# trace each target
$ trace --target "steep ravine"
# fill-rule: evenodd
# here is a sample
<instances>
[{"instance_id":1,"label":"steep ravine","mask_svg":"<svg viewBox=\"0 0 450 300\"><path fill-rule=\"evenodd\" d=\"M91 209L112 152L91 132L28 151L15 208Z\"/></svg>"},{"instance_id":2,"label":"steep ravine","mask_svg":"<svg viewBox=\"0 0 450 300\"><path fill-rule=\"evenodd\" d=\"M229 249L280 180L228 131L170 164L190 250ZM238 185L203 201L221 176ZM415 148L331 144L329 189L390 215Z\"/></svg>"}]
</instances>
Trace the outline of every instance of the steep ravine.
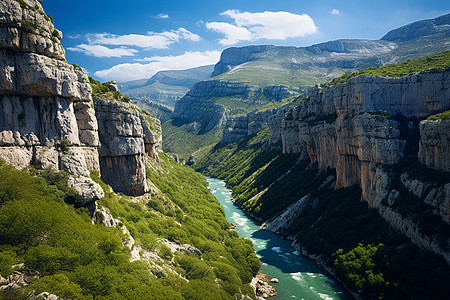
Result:
<instances>
[{"instance_id":1,"label":"steep ravine","mask_svg":"<svg viewBox=\"0 0 450 300\"><path fill-rule=\"evenodd\" d=\"M233 190L235 200L247 213L268 223L267 229L296 239L296 247L326 266L352 289L365 297L382 292L390 298L401 297L402 292L387 283L377 291L364 288L358 291L335 261L338 249L344 249L341 258L346 260L352 251L373 251L387 254L385 263L375 256L376 271L384 273L384 280L408 286L413 278L399 279L400 273L380 264L400 264L399 254L413 259L422 255L431 261L437 259L431 252L440 257L445 266L429 262L431 275L437 282L449 276L449 194L450 180L448 171L448 120L426 121L426 117L450 109L450 72L419 74L397 78L362 76L350 79L344 84L323 88L319 86L310 89L305 97L273 111L270 116L261 119L257 136L248 124L256 125L254 115L237 117L227 123L221 144L195 166L206 175L224 179ZM432 282L422 277L422 286L432 286ZM409 272L418 276L418 270L413 267ZM410 247L414 250L407 255L404 251ZM414 288L416 294L422 293Z\"/></svg>"}]
</instances>

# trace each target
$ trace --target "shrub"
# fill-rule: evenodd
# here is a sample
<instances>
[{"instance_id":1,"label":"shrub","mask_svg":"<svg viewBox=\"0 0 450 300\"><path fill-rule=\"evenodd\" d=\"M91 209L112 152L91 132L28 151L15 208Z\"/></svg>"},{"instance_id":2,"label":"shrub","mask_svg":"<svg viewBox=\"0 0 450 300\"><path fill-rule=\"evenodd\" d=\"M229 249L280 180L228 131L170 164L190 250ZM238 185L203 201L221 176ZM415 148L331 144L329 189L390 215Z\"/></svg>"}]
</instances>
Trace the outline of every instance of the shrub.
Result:
<instances>
[{"instance_id":1,"label":"shrub","mask_svg":"<svg viewBox=\"0 0 450 300\"><path fill-rule=\"evenodd\" d=\"M30 32L34 32L37 27L37 26L33 21L26 19L25 19L21 21L22 26L25 30Z\"/></svg>"}]
</instances>

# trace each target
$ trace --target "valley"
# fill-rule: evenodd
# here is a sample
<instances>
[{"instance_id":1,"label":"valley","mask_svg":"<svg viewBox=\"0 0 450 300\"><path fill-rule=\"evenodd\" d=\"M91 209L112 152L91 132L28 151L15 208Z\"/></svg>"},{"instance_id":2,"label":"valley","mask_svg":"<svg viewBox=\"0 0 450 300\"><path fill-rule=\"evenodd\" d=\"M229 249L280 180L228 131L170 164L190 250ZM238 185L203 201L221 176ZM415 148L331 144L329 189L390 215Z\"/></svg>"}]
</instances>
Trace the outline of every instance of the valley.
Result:
<instances>
[{"instance_id":1,"label":"valley","mask_svg":"<svg viewBox=\"0 0 450 300\"><path fill-rule=\"evenodd\" d=\"M177 43L193 44L204 40L184 27L163 32L148 31L146 35L86 34L87 44L64 48L61 42L84 38L72 34L64 40L51 15L44 12L45 2L34 0L2 0L0 10L0 299L330 299L446 299L450 272L450 14L415 22L389 31L379 40L339 39L303 47L271 45L248 45L224 48L218 63L183 70L160 68L145 79L123 82L97 80L107 71L91 72L68 60L69 53L100 49L89 59L133 57L134 63L124 65L150 69L175 59L180 66L187 57L166 56L138 57L138 52L163 51ZM169 14L154 14L150 22L173 22ZM186 52L191 61L200 58L202 52ZM195 26L208 28L213 23L198 22ZM221 15L239 15L239 11L227 11Z\"/></svg>"}]
</instances>

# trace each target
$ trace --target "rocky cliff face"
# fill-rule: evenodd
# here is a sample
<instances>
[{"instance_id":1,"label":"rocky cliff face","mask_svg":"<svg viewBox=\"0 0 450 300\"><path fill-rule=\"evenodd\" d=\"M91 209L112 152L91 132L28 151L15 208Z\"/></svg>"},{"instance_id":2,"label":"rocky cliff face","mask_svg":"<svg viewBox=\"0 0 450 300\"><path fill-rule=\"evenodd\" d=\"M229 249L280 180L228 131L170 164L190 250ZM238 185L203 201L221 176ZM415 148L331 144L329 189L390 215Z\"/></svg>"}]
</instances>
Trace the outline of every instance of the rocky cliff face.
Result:
<instances>
[{"instance_id":1,"label":"rocky cliff face","mask_svg":"<svg viewBox=\"0 0 450 300\"><path fill-rule=\"evenodd\" d=\"M212 77L219 75L226 72L230 70L234 67L248 61L255 55L262 52L267 51L267 49L274 48L274 46L268 45L251 45L253 46L239 47L235 47L229 48L223 51L221 55L220 61L214 66L214 70L211 76Z\"/></svg>"},{"instance_id":2,"label":"rocky cliff face","mask_svg":"<svg viewBox=\"0 0 450 300\"><path fill-rule=\"evenodd\" d=\"M266 126L268 126L269 118L275 111L275 109L270 109L259 112L256 110L245 115L232 116L228 119L224 129L222 138L220 143L221 145L237 142L244 137L256 135L259 132Z\"/></svg>"},{"instance_id":3,"label":"rocky cliff face","mask_svg":"<svg viewBox=\"0 0 450 300\"><path fill-rule=\"evenodd\" d=\"M70 174L69 185L75 188L84 202L89 202L103 197L103 190L89 178L89 169L99 169L97 149L98 144L97 123L92 105L91 89L85 71L78 70L64 61L64 51L59 41L62 35L53 25L50 18L44 13L39 2L27 0L20 3L14 0L5 0L0 3L0 150L0 156L9 163L19 168L32 164L39 167L65 170Z\"/></svg>"},{"instance_id":4,"label":"rocky cliff face","mask_svg":"<svg viewBox=\"0 0 450 300\"><path fill-rule=\"evenodd\" d=\"M106 181L119 191L130 194L138 194L145 191L145 172L143 168L143 156L146 151L151 156L156 157L161 143L160 123L135 111L130 105L109 102L96 99L95 105L98 111L94 111L91 88L86 73L82 70L66 63L64 50L59 40L63 36L54 26L38 1L26 0L19 2L15 0L5 0L0 3L0 158L20 169L32 164L38 168L51 168L68 172L70 176L68 184L79 192L80 198L85 204L103 197L104 193L100 186L91 180L89 170L101 170Z\"/></svg>"},{"instance_id":5,"label":"rocky cliff face","mask_svg":"<svg viewBox=\"0 0 450 300\"><path fill-rule=\"evenodd\" d=\"M420 163L432 168L439 170L450 172L450 124L450 120L441 120L437 121L422 121L419 126L421 139L420 141L418 154Z\"/></svg>"},{"instance_id":6,"label":"rocky cliff face","mask_svg":"<svg viewBox=\"0 0 450 300\"><path fill-rule=\"evenodd\" d=\"M227 97L240 96L246 97L251 92L255 92L258 88L239 83L211 80L196 83L188 93L175 104L174 116L182 120L187 123L191 123L196 122L201 125L201 132L206 132L218 126L221 126L225 124L227 117L227 111L223 105L216 104L212 98L217 97Z\"/></svg>"},{"instance_id":7,"label":"rocky cliff face","mask_svg":"<svg viewBox=\"0 0 450 300\"><path fill-rule=\"evenodd\" d=\"M368 76L363 76L350 79L347 83L323 89L319 87L312 88L309 92L306 100L292 110L281 110L271 117L270 124L273 142L282 140L284 153L301 153L305 150L312 162L318 162L320 168L336 168L337 172L336 187L345 187L360 182L365 196L371 203L367 188L371 178L369 170L373 169L374 164L396 164L403 156L408 137L418 130L418 119L449 108L450 84L449 72L432 74L421 74L400 78L387 78Z\"/></svg>"},{"instance_id":8,"label":"rocky cliff face","mask_svg":"<svg viewBox=\"0 0 450 300\"><path fill-rule=\"evenodd\" d=\"M310 89L304 101L294 108L282 108L270 117L269 124L272 134L271 143L282 142L283 153L298 153L301 157L309 159L311 163L317 163L319 168L323 170L331 168L336 170L336 179L335 188L342 188L357 184L362 188L362 198L372 207L377 208L382 216L393 226L408 236L417 244L442 255L450 262L450 256L447 251L442 250L432 238L424 235L413 222L405 219L390 207L400 194L395 188L393 173L387 166L397 164L405 155L418 153L420 162L436 169L447 171L449 158L448 121L422 121L419 127L419 120L433 114L450 108L450 71L441 73L420 74L399 78L388 78L369 76L363 76L350 79L347 83L325 88L317 87ZM432 208L433 212L441 217L444 222L449 222L449 204L448 185L411 179L404 173L400 185Z\"/></svg>"},{"instance_id":9,"label":"rocky cliff face","mask_svg":"<svg viewBox=\"0 0 450 300\"><path fill-rule=\"evenodd\" d=\"M234 106L233 102L242 102L251 105L259 104L261 106L267 103L262 100L257 100L265 98L271 101L277 101L290 96L294 93L285 86L269 86L261 88L243 83L218 80L207 80L195 84L191 90L175 104L174 116L182 120L186 123L191 123L195 122L201 125L200 132L206 132L216 127L225 125L230 116ZM219 104L215 102L228 98L225 102L229 102L232 104Z\"/></svg>"},{"instance_id":10,"label":"rocky cliff face","mask_svg":"<svg viewBox=\"0 0 450 300\"><path fill-rule=\"evenodd\" d=\"M382 37L382 40L393 41L407 41L417 37L440 33L445 33L449 34L450 30L450 26L447 25L450 23L450 14L449 14L433 19L425 20L406 25L394 30L390 31L386 35Z\"/></svg>"},{"instance_id":11,"label":"rocky cliff face","mask_svg":"<svg viewBox=\"0 0 450 300\"><path fill-rule=\"evenodd\" d=\"M161 140L151 131L149 123L142 114L139 113L133 105L126 103L98 98L94 98L95 113L98 121L100 144L99 150L100 164L102 179L116 191L135 196L141 195L147 191L144 154L147 153L156 159Z\"/></svg>"}]
</instances>

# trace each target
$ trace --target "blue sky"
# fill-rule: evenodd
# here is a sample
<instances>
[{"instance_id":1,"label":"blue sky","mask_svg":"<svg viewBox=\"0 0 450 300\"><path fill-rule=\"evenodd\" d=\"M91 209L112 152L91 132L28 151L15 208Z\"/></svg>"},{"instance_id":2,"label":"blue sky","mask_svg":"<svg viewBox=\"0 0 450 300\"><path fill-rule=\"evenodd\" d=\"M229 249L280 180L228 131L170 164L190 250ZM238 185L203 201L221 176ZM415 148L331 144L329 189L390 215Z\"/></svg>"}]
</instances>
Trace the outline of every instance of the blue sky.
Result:
<instances>
[{"instance_id":1,"label":"blue sky","mask_svg":"<svg viewBox=\"0 0 450 300\"><path fill-rule=\"evenodd\" d=\"M150 77L159 70L184 69L217 62L221 51L229 47L257 44L267 44L293 46L308 46L313 44L342 38L361 39L378 39L391 30L418 20L434 18L450 12L450 4L446 1L405 1L401 0L355 1L331 1L272 0L244 1L227 0L223 1L196 1L164 0L160 1L130 0L115 1L97 0L80 0L74 1L44 0L42 4L45 11L53 16L56 27L64 33L62 43L66 50L67 61L84 67L90 75L102 81L113 80L120 82Z\"/></svg>"}]
</instances>

